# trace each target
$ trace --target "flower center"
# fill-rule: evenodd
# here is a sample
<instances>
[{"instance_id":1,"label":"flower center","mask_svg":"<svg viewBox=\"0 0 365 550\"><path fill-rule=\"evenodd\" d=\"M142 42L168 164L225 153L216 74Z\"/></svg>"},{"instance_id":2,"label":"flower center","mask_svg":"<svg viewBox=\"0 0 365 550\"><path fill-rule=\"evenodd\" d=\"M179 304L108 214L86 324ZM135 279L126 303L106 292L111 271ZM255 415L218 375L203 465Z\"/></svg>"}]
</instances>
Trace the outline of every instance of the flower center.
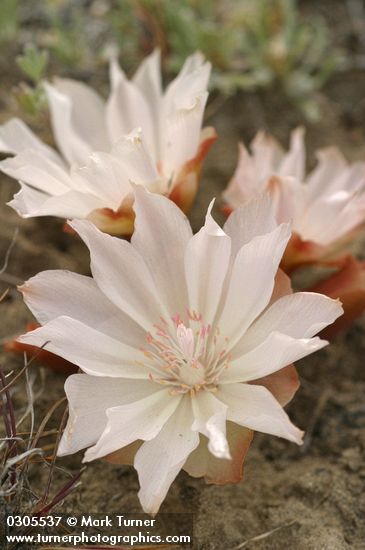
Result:
<instances>
[{"instance_id":1,"label":"flower center","mask_svg":"<svg viewBox=\"0 0 365 550\"><path fill-rule=\"evenodd\" d=\"M202 390L215 391L218 383L220 374L229 364L229 356L227 349L228 338L222 337L218 328L212 329L211 325L204 324L201 315L188 310L187 315L187 322L184 323L180 315L175 315L168 321L161 317L161 323L154 325L154 330L147 335L147 346L141 349L148 361L142 363L150 372L150 379L158 383L171 386L171 392L176 393L196 392Z\"/></svg>"}]
</instances>

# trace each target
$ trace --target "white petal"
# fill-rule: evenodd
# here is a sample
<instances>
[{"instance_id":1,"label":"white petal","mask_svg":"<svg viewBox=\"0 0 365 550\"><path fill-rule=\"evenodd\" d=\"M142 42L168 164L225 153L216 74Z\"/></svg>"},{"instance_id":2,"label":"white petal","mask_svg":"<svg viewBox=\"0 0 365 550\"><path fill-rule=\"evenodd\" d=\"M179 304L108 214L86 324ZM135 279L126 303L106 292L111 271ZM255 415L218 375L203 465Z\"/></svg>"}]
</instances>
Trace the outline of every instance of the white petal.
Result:
<instances>
[{"instance_id":1,"label":"white petal","mask_svg":"<svg viewBox=\"0 0 365 550\"><path fill-rule=\"evenodd\" d=\"M207 91L196 97L193 106L189 108L175 110L165 118L166 124L163 133L163 139L161 156L162 166L162 172L168 179L177 177L180 170L186 162L192 159L196 154L200 141L200 135L205 107L208 96Z\"/></svg>"},{"instance_id":2,"label":"white petal","mask_svg":"<svg viewBox=\"0 0 365 550\"><path fill-rule=\"evenodd\" d=\"M40 323L44 324L60 316L65 315L81 322L116 339L120 339L129 345L137 348L141 346L145 338L145 332L110 301L100 290L92 278L63 270L52 270L42 272L31 278L19 288L27 305Z\"/></svg>"},{"instance_id":3,"label":"white petal","mask_svg":"<svg viewBox=\"0 0 365 550\"><path fill-rule=\"evenodd\" d=\"M14 196L12 200L7 203L7 205L14 209L19 215L25 218L30 217L41 208L45 201L49 199L50 195L44 193L36 190L24 184L20 184L21 188Z\"/></svg>"},{"instance_id":4,"label":"white petal","mask_svg":"<svg viewBox=\"0 0 365 550\"><path fill-rule=\"evenodd\" d=\"M177 110L190 110L195 106L197 98L206 92L211 70L211 64L208 62L203 62L203 57L191 56L186 61L180 72L174 80L167 86L164 96L164 106L165 114L171 114Z\"/></svg>"},{"instance_id":5,"label":"white petal","mask_svg":"<svg viewBox=\"0 0 365 550\"><path fill-rule=\"evenodd\" d=\"M188 289L190 309L203 316L203 320L206 325L213 322L221 296L224 280L228 269L231 247L231 240L212 218L210 212L211 206L207 213L205 224L197 234L193 236L186 247L185 258L185 275Z\"/></svg>"},{"instance_id":6,"label":"white petal","mask_svg":"<svg viewBox=\"0 0 365 550\"><path fill-rule=\"evenodd\" d=\"M243 426L251 429L285 438L300 445L302 442L302 432L291 423L287 415L275 398L265 387L248 384L233 384L219 389L219 398L228 405L227 418Z\"/></svg>"},{"instance_id":7,"label":"white petal","mask_svg":"<svg viewBox=\"0 0 365 550\"><path fill-rule=\"evenodd\" d=\"M184 256L186 247L192 236L192 231L188 219L173 202L162 196L149 193L141 187L136 187L135 194L134 210L136 214L135 227L131 242L143 258L154 280L158 294L163 297L163 301L167 304L167 308L171 315L184 313L188 304L186 285L184 275Z\"/></svg>"},{"instance_id":8,"label":"white petal","mask_svg":"<svg viewBox=\"0 0 365 550\"><path fill-rule=\"evenodd\" d=\"M141 361L144 357L141 351L111 337L72 318L62 315L43 326L21 336L16 340L22 343L40 347L44 346L49 351L64 358L80 367L85 373L96 376L107 376L119 378L142 379L147 379L149 374L148 367L142 366Z\"/></svg>"},{"instance_id":9,"label":"white petal","mask_svg":"<svg viewBox=\"0 0 365 550\"><path fill-rule=\"evenodd\" d=\"M133 78L133 81L148 100L152 100L151 103L155 108L159 107L158 97L160 99L162 91L161 70L161 54L159 49L155 49L150 55L146 57L140 65Z\"/></svg>"},{"instance_id":10,"label":"white petal","mask_svg":"<svg viewBox=\"0 0 365 550\"><path fill-rule=\"evenodd\" d=\"M154 136L153 143L153 148L154 158L157 159L160 157L159 150L159 140L161 120L160 121L161 113L162 90L161 73L161 56L160 51L156 49L142 62L133 78L134 83L142 93L148 104Z\"/></svg>"},{"instance_id":11,"label":"white petal","mask_svg":"<svg viewBox=\"0 0 365 550\"><path fill-rule=\"evenodd\" d=\"M101 208L104 206L103 202L98 198L92 195L78 192L73 190L61 195L55 196L51 196L26 185L22 185L20 190L8 204L13 208L22 216L26 218L40 216L57 216L63 218L86 218L93 210Z\"/></svg>"},{"instance_id":12,"label":"white petal","mask_svg":"<svg viewBox=\"0 0 365 550\"><path fill-rule=\"evenodd\" d=\"M55 88L63 95L69 98L72 108L71 117L73 130L89 145L92 150L107 150L110 146L105 123L105 107L104 102L100 96L90 87L83 83L75 80L62 78L55 78Z\"/></svg>"},{"instance_id":13,"label":"white petal","mask_svg":"<svg viewBox=\"0 0 365 550\"><path fill-rule=\"evenodd\" d=\"M39 190L52 195L60 195L69 191L72 185L71 179L67 170L63 168L48 157L44 155L42 151L28 149L11 158L6 159L0 163L0 170L11 177L26 183Z\"/></svg>"},{"instance_id":14,"label":"white petal","mask_svg":"<svg viewBox=\"0 0 365 550\"><path fill-rule=\"evenodd\" d=\"M44 85L50 109L52 126L56 142L58 147L71 166L72 165L82 166L87 163L88 157L92 151L90 144L78 134L74 124L72 103L69 97L61 93L53 86L48 83Z\"/></svg>"},{"instance_id":15,"label":"white petal","mask_svg":"<svg viewBox=\"0 0 365 550\"><path fill-rule=\"evenodd\" d=\"M211 393L205 391L203 392L198 392L192 399L193 411L195 420L192 428L199 431L209 439L208 448L211 453L218 458L227 459L231 459L228 443L226 437L227 406L218 399Z\"/></svg>"},{"instance_id":16,"label":"white petal","mask_svg":"<svg viewBox=\"0 0 365 550\"><path fill-rule=\"evenodd\" d=\"M135 321L148 331L159 320L161 315L169 316L164 305L160 301L151 275L141 255L131 244L118 238L107 235L99 231L92 223L85 221L73 221L71 225L79 234L89 248L91 257L91 270L97 285L111 301Z\"/></svg>"},{"instance_id":17,"label":"white petal","mask_svg":"<svg viewBox=\"0 0 365 550\"><path fill-rule=\"evenodd\" d=\"M28 149L36 150L41 154L65 168L65 164L55 150L45 144L37 137L24 122L17 118L13 118L0 127L0 148L1 152L6 153L18 154Z\"/></svg>"},{"instance_id":18,"label":"white petal","mask_svg":"<svg viewBox=\"0 0 365 550\"><path fill-rule=\"evenodd\" d=\"M161 131L163 138L161 156L163 173L169 178L177 176L180 169L186 162L195 156L200 140L200 134L204 110L208 95L207 89L211 68L210 63L203 63L202 55L194 55L187 59L180 73L168 86L163 99L162 116L163 127Z\"/></svg>"},{"instance_id":19,"label":"white petal","mask_svg":"<svg viewBox=\"0 0 365 550\"><path fill-rule=\"evenodd\" d=\"M251 241L254 237L271 233L277 226L272 200L269 194L265 193L243 204L231 213L223 228L225 233L231 237L232 241L232 258L234 259L237 253L243 246Z\"/></svg>"},{"instance_id":20,"label":"white petal","mask_svg":"<svg viewBox=\"0 0 365 550\"><path fill-rule=\"evenodd\" d=\"M129 183L141 184L147 187L152 191L163 191L159 187L160 177L157 171L156 167L146 143L145 136L140 129L135 129L115 143L112 149L112 154L119 160L128 179Z\"/></svg>"},{"instance_id":21,"label":"white petal","mask_svg":"<svg viewBox=\"0 0 365 550\"><path fill-rule=\"evenodd\" d=\"M300 292L282 297L272 304L262 315L258 320L253 323L244 336L242 340L242 346L238 345L240 352L251 350L262 342L270 332L276 331L294 338L310 338L335 321L343 312L340 302L317 293L303 292ZM235 350L235 356L239 351Z\"/></svg>"},{"instance_id":22,"label":"white petal","mask_svg":"<svg viewBox=\"0 0 365 550\"><path fill-rule=\"evenodd\" d=\"M87 165L73 170L72 175L73 181L78 188L97 195L103 202L103 206L115 210L119 208L123 200L132 190L132 189L123 165L119 160L112 155L107 153L102 152L91 154Z\"/></svg>"},{"instance_id":23,"label":"white petal","mask_svg":"<svg viewBox=\"0 0 365 550\"><path fill-rule=\"evenodd\" d=\"M148 144L154 151L154 138L153 123L151 119L150 110L145 98L136 84L128 80L123 71L119 68L117 72L113 69L114 75L114 81L111 93L108 99L106 107L106 120L109 136L112 143L117 141L137 127L141 127Z\"/></svg>"},{"instance_id":24,"label":"white petal","mask_svg":"<svg viewBox=\"0 0 365 550\"><path fill-rule=\"evenodd\" d=\"M170 395L170 390L164 389L151 394L144 398L125 405L109 408L107 412L108 421L105 429L95 446L88 449L85 455L84 461L90 461L102 457L123 447L139 439L148 441L156 437L162 428L177 408L182 398L181 396L174 396Z\"/></svg>"},{"instance_id":25,"label":"white petal","mask_svg":"<svg viewBox=\"0 0 365 550\"><path fill-rule=\"evenodd\" d=\"M313 338L294 338L278 332L272 332L267 337L260 345L240 357L234 352L234 359L229 362L228 368L224 370L220 376L220 381L222 384L251 381L268 375L326 346L328 342L317 337Z\"/></svg>"},{"instance_id":26,"label":"white petal","mask_svg":"<svg viewBox=\"0 0 365 550\"><path fill-rule=\"evenodd\" d=\"M305 161L304 128L299 127L291 133L291 138L290 149L281 163L278 175L283 176L291 176L296 178L300 181L303 181L305 176Z\"/></svg>"},{"instance_id":27,"label":"white petal","mask_svg":"<svg viewBox=\"0 0 365 550\"><path fill-rule=\"evenodd\" d=\"M167 493L170 486L183 466L191 452L198 446L199 436L197 432L192 430L193 417L191 407L190 397L185 396L181 401L177 409L156 437L150 441L144 443L135 456L134 466L138 473L141 488L139 492L140 501L144 511L150 514L156 514Z\"/></svg>"},{"instance_id":28,"label":"white petal","mask_svg":"<svg viewBox=\"0 0 365 550\"><path fill-rule=\"evenodd\" d=\"M69 406L69 418L60 443L57 454L61 456L75 453L80 450L95 444L105 429L107 422L106 409L141 399L150 394L153 388L151 381L135 380L120 380L109 378L94 377L84 374L73 374L65 381L65 390Z\"/></svg>"},{"instance_id":29,"label":"white petal","mask_svg":"<svg viewBox=\"0 0 365 550\"><path fill-rule=\"evenodd\" d=\"M283 224L267 235L253 238L250 242L242 247L238 253L234 262L223 312L218 322L220 326L230 338L230 347L232 348L245 332L250 325L268 304L273 291L275 278L283 253L291 234L289 225Z\"/></svg>"}]
</instances>

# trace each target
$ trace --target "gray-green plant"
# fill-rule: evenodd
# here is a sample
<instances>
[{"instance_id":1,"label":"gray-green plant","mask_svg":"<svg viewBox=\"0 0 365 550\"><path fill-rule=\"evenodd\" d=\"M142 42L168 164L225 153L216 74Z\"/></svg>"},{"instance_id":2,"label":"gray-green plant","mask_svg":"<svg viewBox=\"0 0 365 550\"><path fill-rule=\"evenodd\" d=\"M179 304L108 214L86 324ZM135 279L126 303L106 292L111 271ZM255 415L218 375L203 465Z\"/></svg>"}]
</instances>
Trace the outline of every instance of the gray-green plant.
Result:
<instances>
[{"instance_id":1,"label":"gray-green plant","mask_svg":"<svg viewBox=\"0 0 365 550\"><path fill-rule=\"evenodd\" d=\"M18 0L1 0L0 5L0 45L7 43L15 38L18 30Z\"/></svg>"},{"instance_id":2,"label":"gray-green plant","mask_svg":"<svg viewBox=\"0 0 365 550\"><path fill-rule=\"evenodd\" d=\"M43 80L45 76L49 60L49 54L47 50L40 50L34 44L30 44L24 47L23 53L16 58L17 64L29 82L21 82L18 86L16 92L16 98L21 108L27 113L34 116L39 115L46 106L46 100L43 85Z\"/></svg>"}]
</instances>

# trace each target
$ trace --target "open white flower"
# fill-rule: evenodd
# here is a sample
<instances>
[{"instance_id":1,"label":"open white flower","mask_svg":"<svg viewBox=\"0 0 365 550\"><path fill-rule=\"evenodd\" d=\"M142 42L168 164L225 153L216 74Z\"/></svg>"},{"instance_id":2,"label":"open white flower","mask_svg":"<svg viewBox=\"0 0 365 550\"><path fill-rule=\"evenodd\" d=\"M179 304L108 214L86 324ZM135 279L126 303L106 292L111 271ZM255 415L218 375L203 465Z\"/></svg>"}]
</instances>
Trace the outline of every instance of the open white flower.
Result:
<instances>
[{"instance_id":1,"label":"open white flower","mask_svg":"<svg viewBox=\"0 0 365 550\"><path fill-rule=\"evenodd\" d=\"M323 251L348 234L365 221L365 162L357 162L349 164L337 148L331 147L317 152L318 163L314 170L305 176L305 159L304 132L301 127L292 132L289 152L285 152L273 137L259 132L251 145L251 153L240 143L238 165L224 196L229 207L234 208L267 190L275 201L277 222L292 221L292 230L302 241L314 243Z\"/></svg>"},{"instance_id":2,"label":"open white flower","mask_svg":"<svg viewBox=\"0 0 365 550\"><path fill-rule=\"evenodd\" d=\"M103 230L116 234L131 234L133 226L131 207L132 183L143 185L151 191L169 195L185 212L189 208L197 190L199 170L204 157L215 138L214 130L210 127L201 132L204 110L208 94L207 89L211 65L198 53L188 58L179 74L163 92L162 88L159 51L155 51L141 65L132 80L128 80L116 61L111 62L111 92L106 104L95 91L83 83L68 79L56 79L54 84L45 84L50 109L53 132L60 154L39 140L20 119L12 119L0 128L0 151L16 155L0 163L0 170L21 182L21 190L9 204L23 217L50 215L68 218L90 218Z\"/></svg>"},{"instance_id":3,"label":"open white flower","mask_svg":"<svg viewBox=\"0 0 365 550\"><path fill-rule=\"evenodd\" d=\"M342 309L339 302L315 293L292 293L286 277L276 271L290 235L289 224L277 225L272 215L270 201L265 197L240 208L232 214L222 230L208 212L202 229L194 236L187 219L172 201L137 187L135 200L136 224L131 243L103 234L85 219L71 224L90 249L93 279L64 271L48 271L35 276L21 287L26 303L43 326L19 338L19 342L40 346L47 342L46 349L78 365L86 373L69 376L65 386L70 408L70 416L58 452L63 456L87 447L84 461L105 457L114 462L133 463L139 474L141 503L145 512L156 513L172 482L182 468L195 477L205 475L209 481L219 483L238 481L242 478L242 463L255 429L301 444L302 432L291 423L282 406L290 400L299 385L291 363L325 346L327 342L312 336L340 316Z\"/></svg>"}]
</instances>

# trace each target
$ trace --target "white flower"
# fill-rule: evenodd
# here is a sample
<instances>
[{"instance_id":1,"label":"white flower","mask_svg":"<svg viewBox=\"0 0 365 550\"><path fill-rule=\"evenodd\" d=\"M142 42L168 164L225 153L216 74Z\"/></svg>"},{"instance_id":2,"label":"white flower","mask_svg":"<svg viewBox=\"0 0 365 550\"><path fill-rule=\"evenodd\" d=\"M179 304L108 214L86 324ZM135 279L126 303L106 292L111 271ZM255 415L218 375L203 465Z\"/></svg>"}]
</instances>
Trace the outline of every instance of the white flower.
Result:
<instances>
[{"instance_id":1,"label":"white flower","mask_svg":"<svg viewBox=\"0 0 365 550\"><path fill-rule=\"evenodd\" d=\"M93 89L80 82L68 79L56 79L54 85L45 84L50 109L53 132L60 154L40 141L20 119L13 119L0 127L0 151L16 155L0 163L0 170L20 181L21 190L9 204L23 217L50 215L68 218L90 218L102 229L116 234L133 232L133 217L131 210L132 183L143 185L151 191L170 195L186 211L190 206L197 189L199 168L215 136L213 128L201 129L204 110L208 94L207 89L210 67L199 52L188 58L179 74L163 93L162 89L159 52L155 51L141 65L132 80L128 79L114 60L111 64L111 92L106 104Z\"/></svg>"},{"instance_id":2,"label":"white flower","mask_svg":"<svg viewBox=\"0 0 365 550\"><path fill-rule=\"evenodd\" d=\"M20 337L19 342L40 346L48 342L46 349L78 365L86 373L73 375L65 382L70 408L70 417L58 451L63 456L87 447L85 462L106 456L113 462L133 463L139 474L141 503L145 512L156 513L172 482L182 468L194 476L205 476L211 481L219 483L237 481L242 478L242 462L255 429L301 444L302 432L292 424L281 406L290 400L298 386L295 370L287 365L325 346L327 342L313 336L337 318L343 312L339 302L315 293L291 293L288 277L276 271L290 235L290 226L276 224L267 197L235 210L221 230L208 211L204 227L194 236L185 215L169 200L138 187L135 192L136 227L130 243L102 233L86 220L74 221L72 225L90 249L92 278L63 271L48 271L35 276L21 288L27 304L43 326Z\"/></svg>"},{"instance_id":3,"label":"white flower","mask_svg":"<svg viewBox=\"0 0 365 550\"><path fill-rule=\"evenodd\" d=\"M357 162L349 164L337 148L331 147L317 152L318 163L315 169L305 176L305 159L304 132L301 127L292 132L289 152L284 152L274 138L262 132L258 133L251 146L252 154L240 143L238 165L224 197L230 207L234 208L265 191L269 191L275 203L278 222L292 221L292 228L302 241L310 241L324 247L327 247L350 232L365 220L365 162Z\"/></svg>"}]
</instances>

